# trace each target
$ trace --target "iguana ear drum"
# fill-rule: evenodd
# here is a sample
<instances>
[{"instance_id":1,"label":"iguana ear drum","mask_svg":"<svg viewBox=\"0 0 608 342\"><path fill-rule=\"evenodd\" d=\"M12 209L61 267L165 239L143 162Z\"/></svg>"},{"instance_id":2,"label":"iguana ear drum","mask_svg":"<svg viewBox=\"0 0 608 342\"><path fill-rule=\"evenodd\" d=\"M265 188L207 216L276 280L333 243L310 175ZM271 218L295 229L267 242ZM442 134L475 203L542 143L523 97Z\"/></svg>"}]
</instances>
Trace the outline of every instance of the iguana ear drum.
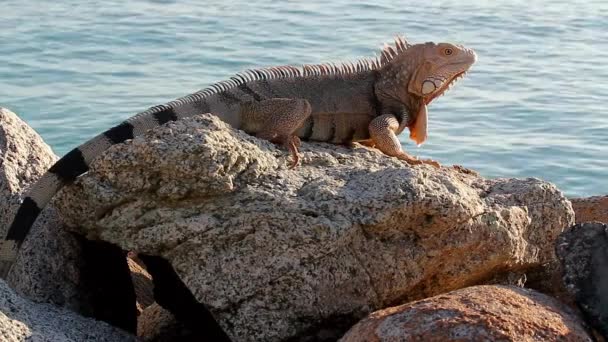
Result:
<instances>
[{"instance_id":1,"label":"iguana ear drum","mask_svg":"<svg viewBox=\"0 0 608 342\"><path fill-rule=\"evenodd\" d=\"M428 80L425 80L423 83L422 88L422 92L425 96L426 95L430 94L436 90L436 86L435 85L432 81Z\"/></svg>"}]
</instances>

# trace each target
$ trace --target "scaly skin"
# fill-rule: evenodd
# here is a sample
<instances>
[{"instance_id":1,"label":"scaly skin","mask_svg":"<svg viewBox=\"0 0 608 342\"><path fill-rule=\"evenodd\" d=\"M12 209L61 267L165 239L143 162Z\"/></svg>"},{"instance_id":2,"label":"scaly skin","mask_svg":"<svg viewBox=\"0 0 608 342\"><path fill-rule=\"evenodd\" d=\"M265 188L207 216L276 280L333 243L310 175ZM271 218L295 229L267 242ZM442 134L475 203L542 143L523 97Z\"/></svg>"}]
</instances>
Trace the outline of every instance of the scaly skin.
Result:
<instances>
[{"instance_id":1,"label":"scaly skin","mask_svg":"<svg viewBox=\"0 0 608 342\"><path fill-rule=\"evenodd\" d=\"M401 38L397 38L394 46L385 46L379 59L363 59L354 63L306 65L301 69L289 66L250 70L198 92L166 104L150 108L101 134L71 151L54 164L29 191L23 201L5 239L0 246L0 276L6 276L17 255L19 249L39 213L59 189L87 171L92 160L114 144L123 142L167 122L202 113L212 112L236 128L283 145L291 151L294 157L293 167L298 163L298 148L301 140L320 141L341 144L358 141L375 147L384 153L414 164L424 163L439 166L437 162L430 160L419 160L403 151L397 136L407 127L410 131L410 137L419 145L427 139L427 105L442 93L476 61L476 53L463 47L445 43L438 44L430 43L410 45Z\"/></svg>"},{"instance_id":2,"label":"scaly skin","mask_svg":"<svg viewBox=\"0 0 608 342\"><path fill-rule=\"evenodd\" d=\"M251 81L228 91L226 97L233 99L246 94L253 97L255 101L240 103L239 122L238 127L250 133L283 145L290 149L294 157L293 167L298 163L297 147L299 139L335 143L363 142L369 146L374 146L386 154L406 161L411 164L430 164L439 168L439 163L431 160L419 160L403 151L397 136L408 126L411 137L419 146L427 139L427 105L446 90L458 77L463 75L477 59L472 50L450 44L436 44L430 43L407 46L402 40L397 40L395 48L387 47L383 52L384 61L379 67L355 72L342 68L341 72L329 71L304 76Z\"/></svg>"}]
</instances>

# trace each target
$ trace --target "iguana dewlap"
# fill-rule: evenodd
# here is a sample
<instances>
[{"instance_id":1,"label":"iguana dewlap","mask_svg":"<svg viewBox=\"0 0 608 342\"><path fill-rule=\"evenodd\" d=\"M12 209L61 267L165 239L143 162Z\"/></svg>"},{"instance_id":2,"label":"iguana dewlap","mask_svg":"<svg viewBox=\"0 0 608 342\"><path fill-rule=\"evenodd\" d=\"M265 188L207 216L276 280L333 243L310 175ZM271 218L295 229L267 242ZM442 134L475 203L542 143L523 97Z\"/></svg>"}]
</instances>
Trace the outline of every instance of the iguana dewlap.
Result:
<instances>
[{"instance_id":1,"label":"iguana dewlap","mask_svg":"<svg viewBox=\"0 0 608 342\"><path fill-rule=\"evenodd\" d=\"M234 127L285 146L292 151L295 166L298 161L299 140L327 142L341 144L358 141L374 146L387 155L396 157L412 164L426 163L439 166L436 162L418 160L403 151L397 136L407 127L411 138L419 145L427 139L427 105L447 90L455 80L462 76L477 59L474 51L458 45L428 43L411 45L401 38L397 38L394 46L385 46L379 59L363 59L354 63L306 65L301 68L282 66L247 71L210 87L166 104L153 107L108 130L69 152L54 164L28 191L4 240L0 246L0 276L5 276L16 257L19 248L42 209L62 186L73 181L80 175L88 171L90 163L106 149L167 122L202 113L213 113Z\"/></svg>"}]
</instances>

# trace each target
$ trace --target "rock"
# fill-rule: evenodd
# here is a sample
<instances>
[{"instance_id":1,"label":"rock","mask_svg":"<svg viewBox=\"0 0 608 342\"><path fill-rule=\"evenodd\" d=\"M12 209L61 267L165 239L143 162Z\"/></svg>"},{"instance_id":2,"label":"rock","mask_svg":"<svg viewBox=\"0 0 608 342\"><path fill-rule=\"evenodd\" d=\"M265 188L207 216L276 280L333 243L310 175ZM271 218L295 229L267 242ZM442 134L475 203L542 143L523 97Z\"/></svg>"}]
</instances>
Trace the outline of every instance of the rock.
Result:
<instances>
[{"instance_id":1,"label":"rock","mask_svg":"<svg viewBox=\"0 0 608 342\"><path fill-rule=\"evenodd\" d=\"M77 309L82 306L81 290L78 288L80 255L79 245L71 235L62 229L62 223L53 207L48 207L42 213L22 247L20 254L6 280L18 293L38 302L49 302ZM57 158L36 132L9 110L0 107L0 195L2 199L0 203L0 236L4 237L20 203L21 194L43 174L54 162Z\"/></svg>"},{"instance_id":2,"label":"rock","mask_svg":"<svg viewBox=\"0 0 608 342\"><path fill-rule=\"evenodd\" d=\"M3 200L0 206L0 235L5 235L20 202L20 195L27 187L38 179L55 161L56 157L49 147L35 131L13 113L7 109L0 107L0 195Z\"/></svg>"},{"instance_id":3,"label":"rock","mask_svg":"<svg viewBox=\"0 0 608 342\"><path fill-rule=\"evenodd\" d=\"M89 242L77 237L65 230L58 214L52 205L48 205L42 212L22 246L19 255L6 280L9 285L21 295L35 301L51 303L69 308L81 314L102 319L134 332L136 328L136 312L133 289L124 256L116 247L99 241ZM40 177L57 158L39 136L13 113L5 109L0 109L0 188L6 201L0 201L0 207L3 238L19 204L19 199L24 191ZM133 303L127 302L132 298Z\"/></svg>"},{"instance_id":4,"label":"rock","mask_svg":"<svg viewBox=\"0 0 608 342\"><path fill-rule=\"evenodd\" d=\"M155 320L149 324L144 324L145 327L164 326L170 327L167 335L164 329L155 329L151 332L154 337L158 331L165 337L172 335L181 337L175 340L199 341L232 342L205 305L197 300L175 271L172 265L164 258L157 256L138 254L138 258L144 263L154 282L153 292L156 303L166 311L171 313L171 322L163 322ZM150 332L142 331L145 336L150 336ZM172 329L179 325L185 329ZM160 319L164 319L167 315L161 315Z\"/></svg>"},{"instance_id":5,"label":"rock","mask_svg":"<svg viewBox=\"0 0 608 342\"><path fill-rule=\"evenodd\" d=\"M608 223L608 196L594 196L596 197L580 198L575 198L571 199L572 205L575 212L576 219L576 223L581 223L586 222L597 221L605 223Z\"/></svg>"},{"instance_id":6,"label":"rock","mask_svg":"<svg viewBox=\"0 0 608 342\"><path fill-rule=\"evenodd\" d=\"M48 304L37 304L22 298L12 291L4 281L0 279L0 340L8 342L27 341L51 342L58 341L66 342L97 341L119 342L124 341L135 341L135 337L105 323L82 317L68 310Z\"/></svg>"},{"instance_id":7,"label":"rock","mask_svg":"<svg viewBox=\"0 0 608 342\"><path fill-rule=\"evenodd\" d=\"M563 279L566 289L573 297L589 323L602 334L604 338L608 340L608 225L596 222L577 224L564 232L560 235L556 244L556 251L562 265L563 273Z\"/></svg>"},{"instance_id":8,"label":"rock","mask_svg":"<svg viewBox=\"0 0 608 342\"><path fill-rule=\"evenodd\" d=\"M584 328L584 324L573 312L553 298L532 290L509 286L474 286L399 306L385 309L373 313L353 327L340 341L343 342L378 341L508 341L593 341Z\"/></svg>"},{"instance_id":9,"label":"rock","mask_svg":"<svg viewBox=\"0 0 608 342\"><path fill-rule=\"evenodd\" d=\"M79 243L73 236L63 229L61 221L54 207L47 207L38 219L24 243L16 260L6 280L11 287L21 295L37 302L45 302L67 307L80 313L87 308L84 290L81 286L82 251Z\"/></svg>"},{"instance_id":10,"label":"rock","mask_svg":"<svg viewBox=\"0 0 608 342\"><path fill-rule=\"evenodd\" d=\"M570 203L554 185L535 179L487 179L453 168L413 167L368 148L303 143L301 166L291 170L289 153L267 142L232 129L211 115L202 115L168 124L109 150L94 161L89 172L57 196L56 203L70 228L89 237L109 241L125 249L166 258L198 300L207 306L234 340L278 340L322 334L337 337L366 314L377 309L455 289L524 273L555 261L553 245L558 234L575 220Z\"/></svg>"}]
</instances>

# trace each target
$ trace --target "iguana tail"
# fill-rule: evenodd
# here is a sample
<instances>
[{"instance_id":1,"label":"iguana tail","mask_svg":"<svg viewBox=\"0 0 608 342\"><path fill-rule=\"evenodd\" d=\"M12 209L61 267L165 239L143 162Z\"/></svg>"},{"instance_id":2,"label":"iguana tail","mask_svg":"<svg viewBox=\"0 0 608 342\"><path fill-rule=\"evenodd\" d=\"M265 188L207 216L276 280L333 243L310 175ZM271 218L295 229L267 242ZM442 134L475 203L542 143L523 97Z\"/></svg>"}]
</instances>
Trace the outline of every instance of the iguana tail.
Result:
<instances>
[{"instance_id":1,"label":"iguana tail","mask_svg":"<svg viewBox=\"0 0 608 342\"><path fill-rule=\"evenodd\" d=\"M156 106L138 114L97 136L68 153L54 164L28 191L9 229L5 240L0 242L0 277L5 278L16 258L20 247L41 211L59 189L72 182L78 177L89 170L89 164L99 155L111 146L125 141L141 134L150 129L171 121L203 113L213 113L236 129L241 128L241 121L239 116L240 104L250 101L257 101L261 96L249 87L259 82L263 83L261 87L253 87L259 89L272 88L271 81L286 78L301 77L305 75L322 74L321 70L327 70L323 67L299 69L291 66L275 67L245 71L225 81L214 84L207 88L163 105ZM357 67L362 69L373 61L361 60Z\"/></svg>"},{"instance_id":2,"label":"iguana tail","mask_svg":"<svg viewBox=\"0 0 608 342\"><path fill-rule=\"evenodd\" d=\"M167 104L156 106L138 114L97 136L69 152L55 163L27 192L8 231L4 241L0 241L0 277L5 278L16 258L20 247L41 211L52 198L63 186L72 182L78 177L89 170L89 166L93 159L111 146L125 141L141 134L150 129L171 121L198 114L209 112L213 110L224 115L219 115L221 119L230 123L235 120L235 111L221 103L218 98L225 90L215 86L171 102Z\"/></svg>"}]
</instances>

